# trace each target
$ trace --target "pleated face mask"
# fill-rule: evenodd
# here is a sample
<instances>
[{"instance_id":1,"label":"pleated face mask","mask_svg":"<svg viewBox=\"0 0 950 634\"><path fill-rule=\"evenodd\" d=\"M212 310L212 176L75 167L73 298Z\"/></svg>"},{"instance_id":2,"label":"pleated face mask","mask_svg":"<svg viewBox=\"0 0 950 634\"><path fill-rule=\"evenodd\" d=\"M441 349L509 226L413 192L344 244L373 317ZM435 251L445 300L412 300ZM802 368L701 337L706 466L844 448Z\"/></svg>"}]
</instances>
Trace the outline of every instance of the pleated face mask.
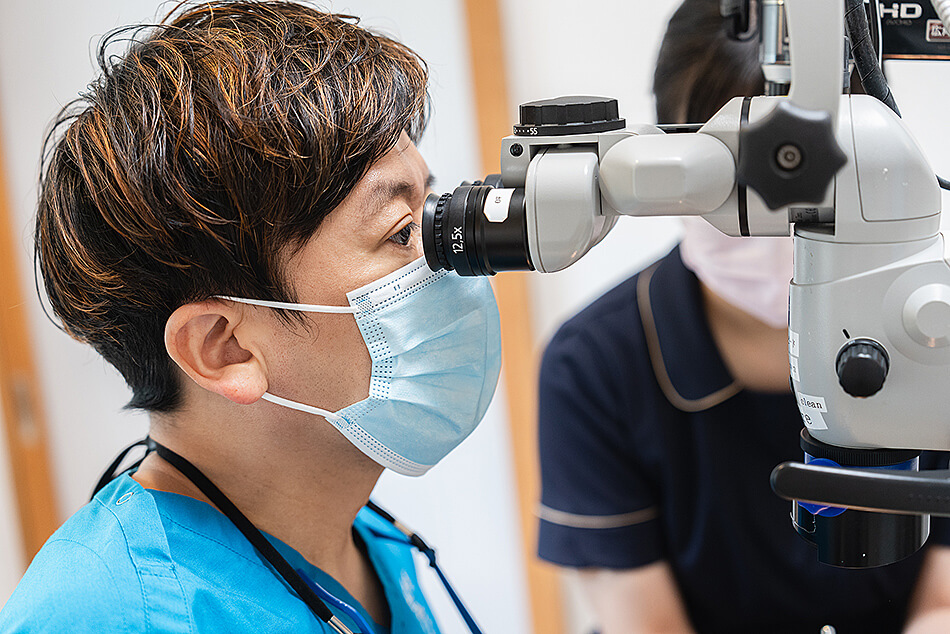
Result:
<instances>
[{"instance_id":1,"label":"pleated face mask","mask_svg":"<svg viewBox=\"0 0 950 634\"><path fill-rule=\"evenodd\" d=\"M421 476L466 438L481 421L494 393L500 372L501 358L499 313L490 284L485 277L462 277L444 270L433 273L422 258L376 281L347 293L348 307L311 305L225 297L221 298L242 303L304 312L353 313L373 363L368 397L335 413L265 392L263 398L275 404L324 417L365 454L383 466L403 475Z\"/></svg>"}]
</instances>

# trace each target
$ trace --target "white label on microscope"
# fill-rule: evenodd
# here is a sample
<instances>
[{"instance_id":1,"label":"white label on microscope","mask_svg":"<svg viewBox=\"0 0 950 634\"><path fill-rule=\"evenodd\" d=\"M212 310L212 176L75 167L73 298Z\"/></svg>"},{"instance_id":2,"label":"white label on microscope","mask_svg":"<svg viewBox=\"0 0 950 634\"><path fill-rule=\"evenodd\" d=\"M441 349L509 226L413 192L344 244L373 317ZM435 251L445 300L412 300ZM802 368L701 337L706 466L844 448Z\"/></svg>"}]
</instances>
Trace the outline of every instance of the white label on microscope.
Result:
<instances>
[{"instance_id":1,"label":"white label on microscope","mask_svg":"<svg viewBox=\"0 0 950 634\"><path fill-rule=\"evenodd\" d=\"M795 381L800 381L800 378L798 364L798 357L790 356L789 359L790 372L791 378Z\"/></svg>"},{"instance_id":2,"label":"white label on microscope","mask_svg":"<svg viewBox=\"0 0 950 634\"><path fill-rule=\"evenodd\" d=\"M825 401L822 397L806 395L807 394L798 393L798 402L800 407L810 409L814 409L821 412L828 412Z\"/></svg>"},{"instance_id":3,"label":"white label on microscope","mask_svg":"<svg viewBox=\"0 0 950 634\"><path fill-rule=\"evenodd\" d=\"M824 399L820 397L797 393L797 403L804 423L809 429L822 430L828 428L823 418L822 412L828 412Z\"/></svg>"},{"instance_id":4,"label":"white label on microscope","mask_svg":"<svg viewBox=\"0 0 950 634\"><path fill-rule=\"evenodd\" d=\"M492 189L486 197L483 210L485 217L491 222L504 222L508 217L510 201L515 189Z\"/></svg>"},{"instance_id":5,"label":"white label on microscope","mask_svg":"<svg viewBox=\"0 0 950 634\"><path fill-rule=\"evenodd\" d=\"M804 423L807 428L815 430L823 430L828 428L820 412L816 410L806 410L801 412L802 418Z\"/></svg>"},{"instance_id":6,"label":"white label on microscope","mask_svg":"<svg viewBox=\"0 0 950 634\"><path fill-rule=\"evenodd\" d=\"M799 333L789 330L788 342L789 354L793 357L799 357Z\"/></svg>"}]
</instances>

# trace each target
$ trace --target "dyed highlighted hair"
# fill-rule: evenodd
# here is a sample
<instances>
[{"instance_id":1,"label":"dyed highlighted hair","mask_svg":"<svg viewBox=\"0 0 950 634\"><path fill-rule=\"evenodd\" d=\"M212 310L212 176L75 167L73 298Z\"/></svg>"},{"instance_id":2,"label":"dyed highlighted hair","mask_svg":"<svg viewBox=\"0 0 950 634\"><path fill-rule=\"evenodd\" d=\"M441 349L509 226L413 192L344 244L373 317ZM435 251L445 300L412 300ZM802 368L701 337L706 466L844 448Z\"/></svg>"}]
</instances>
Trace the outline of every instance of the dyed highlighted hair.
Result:
<instances>
[{"instance_id":1,"label":"dyed highlighted hair","mask_svg":"<svg viewBox=\"0 0 950 634\"><path fill-rule=\"evenodd\" d=\"M424 62L406 46L357 26L355 18L324 13L296 3L239 1L180 5L159 25L121 29L105 37L97 54L102 76L58 115L45 144L35 236L37 260L53 310L71 336L90 344L120 372L134 392L129 407L168 412L180 404L180 388L163 340L165 322L177 307L218 294L295 301L280 268L288 253L304 244L374 163L392 147L402 130L417 141L426 123L427 74Z\"/></svg>"}]
</instances>

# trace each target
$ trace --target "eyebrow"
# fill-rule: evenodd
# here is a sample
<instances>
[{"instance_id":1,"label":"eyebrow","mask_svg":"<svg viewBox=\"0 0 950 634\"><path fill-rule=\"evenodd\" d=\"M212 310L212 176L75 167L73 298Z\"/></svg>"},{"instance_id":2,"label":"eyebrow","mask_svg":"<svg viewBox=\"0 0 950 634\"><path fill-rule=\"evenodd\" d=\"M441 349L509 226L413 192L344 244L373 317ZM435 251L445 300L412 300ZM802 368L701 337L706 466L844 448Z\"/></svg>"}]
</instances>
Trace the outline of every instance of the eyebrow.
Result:
<instances>
[{"instance_id":1,"label":"eyebrow","mask_svg":"<svg viewBox=\"0 0 950 634\"><path fill-rule=\"evenodd\" d=\"M381 204L397 198L411 198L417 191L417 185L409 181L391 181L380 183L374 188L373 195L375 202Z\"/></svg>"},{"instance_id":2,"label":"eyebrow","mask_svg":"<svg viewBox=\"0 0 950 634\"><path fill-rule=\"evenodd\" d=\"M374 204L369 205L364 211L364 221L369 221L377 215L379 207L391 200L401 198L411 199L419 194L417 183L406 180L379 182L372 190L371 197ZM422 193L423 197L428 189L435 183L435 177L430 172L426 178Z\"/></svg>"}]
</instances>

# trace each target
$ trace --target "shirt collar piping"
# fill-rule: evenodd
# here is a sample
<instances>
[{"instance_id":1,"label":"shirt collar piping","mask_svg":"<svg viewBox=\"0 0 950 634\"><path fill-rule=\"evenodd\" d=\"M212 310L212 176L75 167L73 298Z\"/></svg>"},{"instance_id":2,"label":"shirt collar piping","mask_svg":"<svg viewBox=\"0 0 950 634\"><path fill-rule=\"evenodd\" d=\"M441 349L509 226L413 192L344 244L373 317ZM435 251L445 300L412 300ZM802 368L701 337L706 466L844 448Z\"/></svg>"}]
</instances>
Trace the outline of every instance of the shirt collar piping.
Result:
<instances>
[{"instance_id":1,"label":"shirt collar piping","mask_svg":"<svg viewBox=\"0 0 950 634\"><path fill-rule=\"evenodd\" d=\"M659 386L665 397L676 409L686 412L700 412L711 408L727 400L743 389L729 374L709 334L697 288L685 288L688 282L698 283L680 259L678 249L641 273L637 283L637 298L651 364ZM691 349L694 358L686 359L680 350L670 350L672 341L704 340L710 344ZM685 332L681 321L671 319L672 311L691 311L688 321L692 321L690 332ZM685 395L687 384L700 384L699 395Z\"/></svg>"}]
</instances>

